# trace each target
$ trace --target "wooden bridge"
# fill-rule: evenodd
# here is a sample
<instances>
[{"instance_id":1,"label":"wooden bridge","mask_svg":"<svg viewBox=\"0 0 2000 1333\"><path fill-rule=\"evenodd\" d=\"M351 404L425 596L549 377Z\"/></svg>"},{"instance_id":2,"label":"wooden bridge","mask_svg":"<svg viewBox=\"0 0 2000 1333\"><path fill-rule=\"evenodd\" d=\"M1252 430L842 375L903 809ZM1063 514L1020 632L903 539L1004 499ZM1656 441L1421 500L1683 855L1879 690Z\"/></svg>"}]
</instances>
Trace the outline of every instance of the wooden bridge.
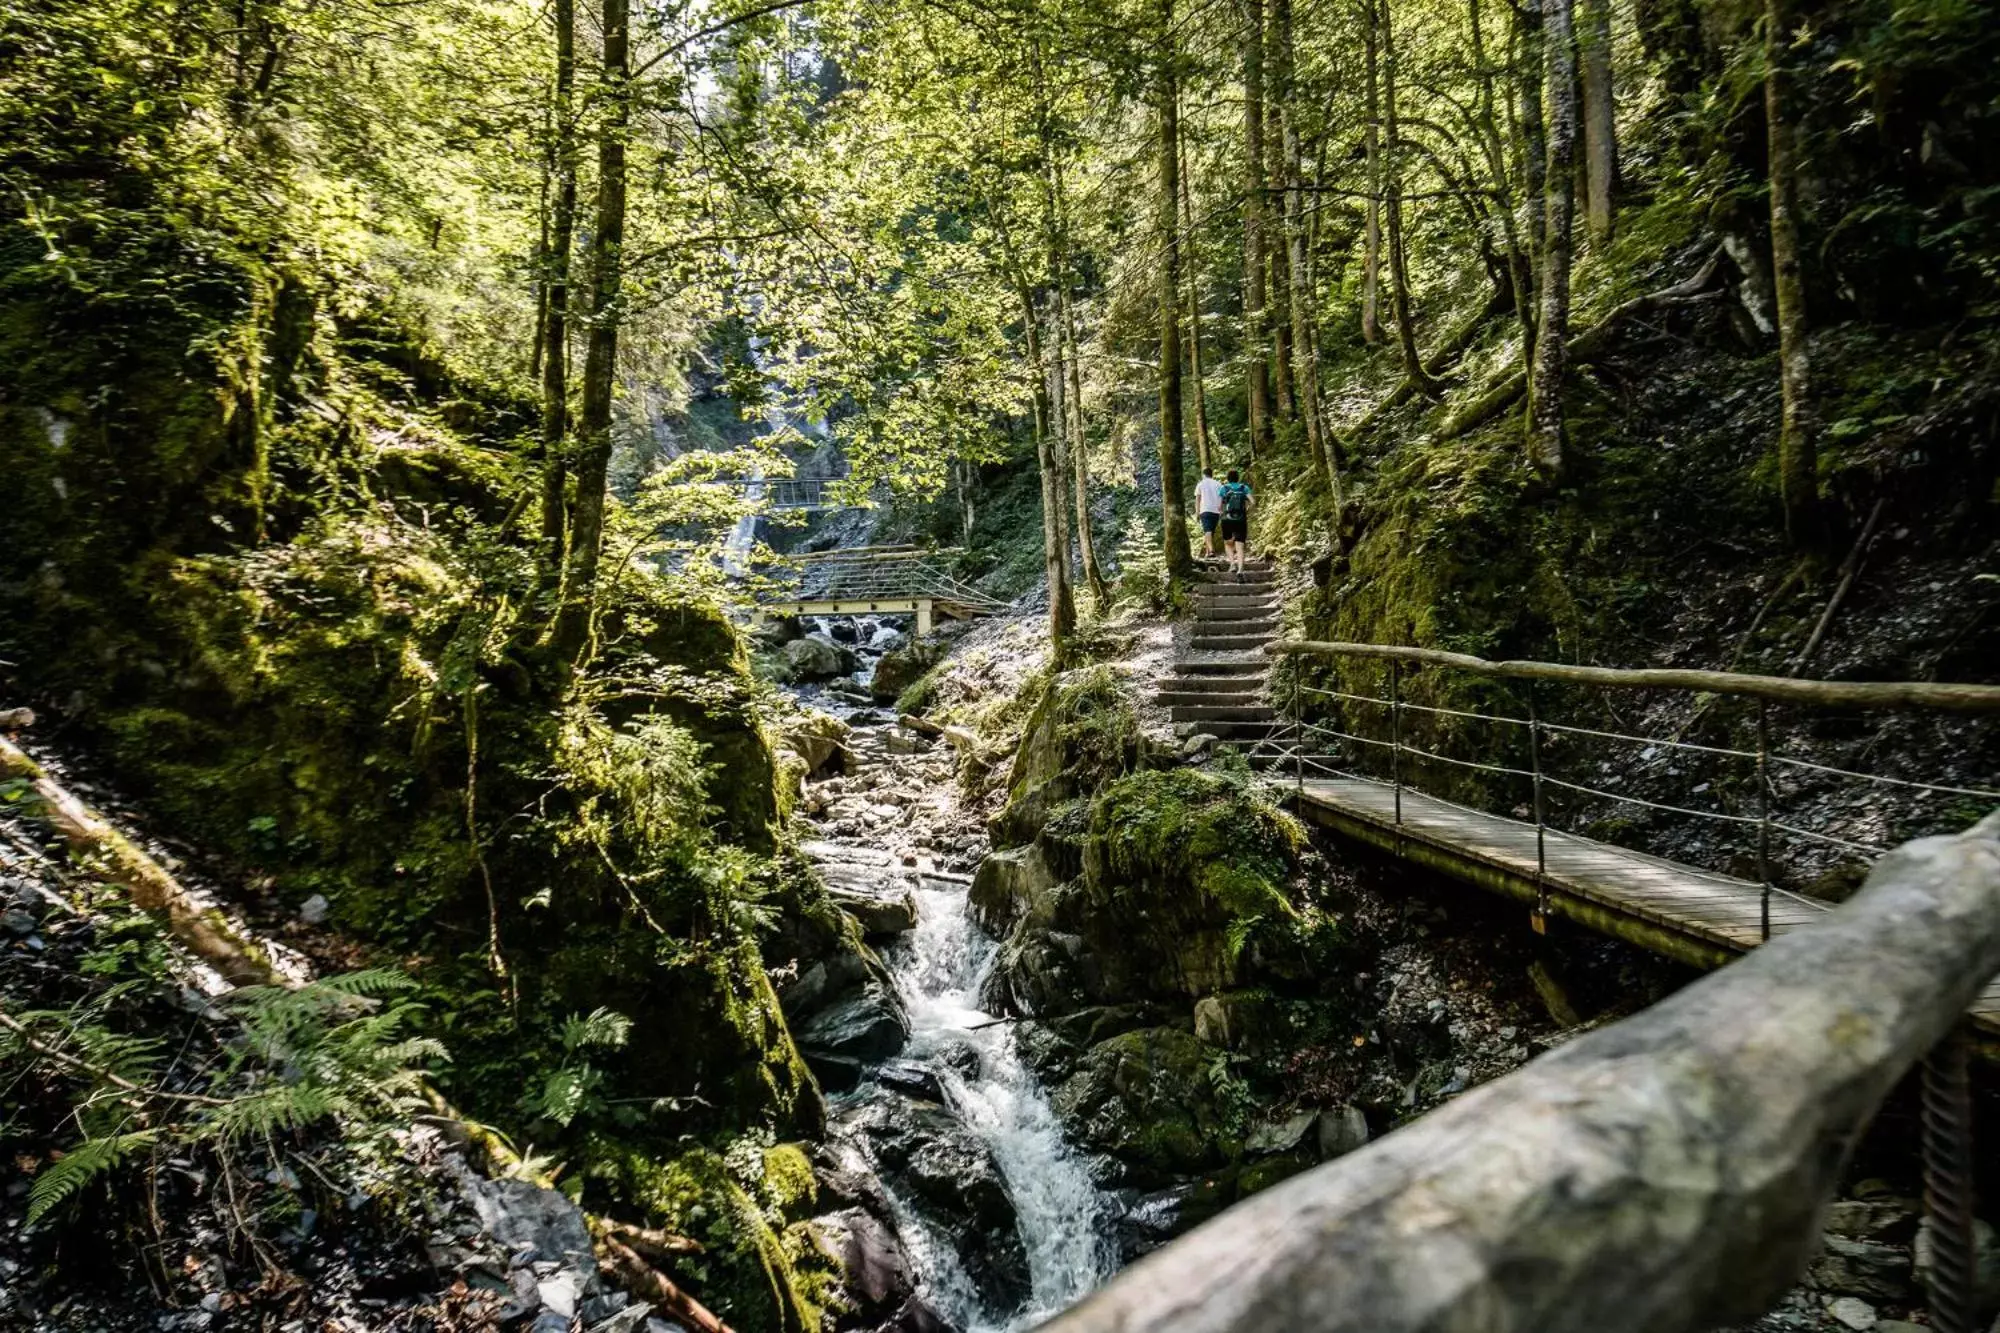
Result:
<instances>
[{"instance_id":1,"label":"wooden bridge","mask_svg":"<svg viewBox=\"0 0 2000 1333\"><path fill-rule=\"evenodd\" d=\"M1771 939L1823 920L1835 905L1779 887L1781 844L1818 844L1871 860L1886 848L1808 828L1776 802L1778 771L1797 768L1819 779L1893 786L1951 798L1983 812L2000 804L2000 790L1856 773L1774 752L1764 711L1772 703L1844 708L1928 708L1973 713L2000 713L2000 687L1922 683L1854 684L1702 672L1632 672L1537 663L1492 663L1458 654L1354 644L1281 643L1268 651L1330 659L1370 659L1388 664L1387 689L1375 696L1307 682L1302 656L1294 656L1290 708L1265 749L1303 817L1394 855L1529 905L1536 930L1555 915L1694 966L1715 968ZM1523 716L1435 707L1409 697L1410 669L1440 668L1496 677L1622 689L1682 689L1757 700L1754 749L1564 725L1544 718L1531 692ZM1743 762L1753 773L1747 809L1697 808L1589 786L1543 769L1550 740L1574 735L1648 747L1648 753ZM1719 824L1750 841L1760 876L1756 880L1687 865L1553 827L1547 815L1551 792L1578 793ZM1515 729L1524 739L1525 765L1440 752L1418 745L1413 722L1477 719ZM1410 777L1436 765L1475 771L1523 789L1531 820L1476 809L1415 788ZM1969 1012L1985 1044L2000 1050L2000 979L1988 985ZM1713 794L1713 779L1686 785Z\"/></svg>"},{"instance_id":2,"label":"wooden bridge","mask_svg":"<svg viewBox=\"0 0 2000 1333\"><path fill-rule=\"evenodd\" d=\"M885 613L914 614L918 635L930 632L939 616L960 620L1008 612L1009 606L951 575L945 561L956 552L900 545L849 548L788 556L775 574L779 587L756 601L758 616L834 616Z\"/></svg>"},{"instance_id":3,"label":"wooden bridge","mask_svg":"<svg viewBox=\"0 0 2000 1333\"><path fill-rule=\"evenodd\" d=\"M803 512L810 513L867 507L840 495L837 488L846 478L771 478L755 477L722 479L718 483L741 493L746 500L758 502L767 512Z\"/></svg>"}]
</instances>

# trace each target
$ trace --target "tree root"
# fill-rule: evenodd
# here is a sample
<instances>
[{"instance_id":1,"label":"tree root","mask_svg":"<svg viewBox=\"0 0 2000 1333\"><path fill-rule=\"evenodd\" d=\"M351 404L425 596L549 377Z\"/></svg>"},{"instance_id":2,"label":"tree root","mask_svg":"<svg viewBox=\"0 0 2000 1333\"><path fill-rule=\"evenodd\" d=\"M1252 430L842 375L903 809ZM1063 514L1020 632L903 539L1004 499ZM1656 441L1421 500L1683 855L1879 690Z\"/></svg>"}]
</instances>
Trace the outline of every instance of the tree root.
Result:
<instances>
[{"instance_id":1,"label":"tree root","mask_svg":"<svg viewBox=\"0 0 2000 1333\"><path fill-rule=\"evenodd\" d=\"M599 1257L614 1279L630 1293L653 1304L660 1309L703 1333L730 1333L729 1327L669 1279L648 1264L632 1247L609 1235L599 1235Z\"/></svg>"}]
</instances>

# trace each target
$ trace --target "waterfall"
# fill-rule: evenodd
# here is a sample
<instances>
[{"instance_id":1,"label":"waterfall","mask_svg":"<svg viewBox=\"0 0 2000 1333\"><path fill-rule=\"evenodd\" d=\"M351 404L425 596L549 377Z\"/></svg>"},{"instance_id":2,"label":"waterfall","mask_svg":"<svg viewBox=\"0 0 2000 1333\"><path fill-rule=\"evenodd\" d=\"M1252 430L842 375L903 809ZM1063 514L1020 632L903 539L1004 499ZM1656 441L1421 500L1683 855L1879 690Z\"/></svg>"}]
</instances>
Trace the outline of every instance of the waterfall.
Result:
<instances>
[{"instance_id":1,"label":"waterfall","mask_svg":"<svg viewBox=\"0 0 2000 1333\"><path fill-rule=\"evenodd\" d=\"M1047 1095L1018 1052L1012 1024L996 1023L976 1006L980 985L998 949L969 919L965 886L928 878L917 891L917 926L884 955L911 1019L911 1036L903 1058L920 1062L937 1075L956 1114L989 1147L1014 1200L1029 1267L1031 1294L1027 1307L1014 1311L982 1310L948 1256L950 1247L933 1243L912 1246L928 1271L931 1299L969 1333L1007 1333L1030 1328L1075 1303L1114 1273L1118 1257L1111 1236L1112 1210L1079 1156L1070 1149ZM971 1047L978 1062L946 1059L946 1053Z\"/></svg>"}]
</instances>

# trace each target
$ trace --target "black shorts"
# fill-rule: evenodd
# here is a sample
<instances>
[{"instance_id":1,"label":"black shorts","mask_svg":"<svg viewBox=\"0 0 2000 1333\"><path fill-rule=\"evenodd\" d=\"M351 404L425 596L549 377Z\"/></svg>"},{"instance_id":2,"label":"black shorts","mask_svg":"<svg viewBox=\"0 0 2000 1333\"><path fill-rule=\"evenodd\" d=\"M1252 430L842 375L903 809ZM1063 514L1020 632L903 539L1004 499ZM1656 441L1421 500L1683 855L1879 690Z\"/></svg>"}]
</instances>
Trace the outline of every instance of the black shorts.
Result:
<instances>
[{"instance_id":1,"label":"black shorts","mask_svg":"<svg viewBox=\"0 0 2000 1333\"><path fill-rule=\"evenodd\" d=\"M1220 524L1220 534L1223 541L1247 543L1248 519L1244 518L1233 519L1223 518Z\"/></svg>"},{"instance_id":2,"label":"black shorts","mask_svg":"<svg viewBox=\"0 0 2000 1333\"><path fill-rule=\"evenodd\" d=\"M1205 533L1211 533L1215 532L1222 516L1217 512L1204 512L1199 515L1201 530Z\"/></svg>"}]
</instances>

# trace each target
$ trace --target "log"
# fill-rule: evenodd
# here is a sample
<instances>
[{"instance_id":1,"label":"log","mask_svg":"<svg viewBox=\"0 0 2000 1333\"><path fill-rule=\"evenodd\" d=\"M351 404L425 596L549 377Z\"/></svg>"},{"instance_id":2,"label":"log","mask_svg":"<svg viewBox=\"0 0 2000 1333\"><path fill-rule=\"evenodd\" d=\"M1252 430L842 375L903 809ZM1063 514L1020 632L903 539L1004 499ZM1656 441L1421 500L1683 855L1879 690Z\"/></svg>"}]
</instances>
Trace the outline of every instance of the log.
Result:
<instances>
[{"instance_id":1,"label":"log","mask_svg":"<svg viewBox=\"0 0 2000 1333\"><path fill-rule=\"evenodd\" d=\"M1686 1333L1750 1320L1792 1285L1819 1244L1823 1216L1850 1151L1892 1085L1951 1028L2000 965L2000 813L1963 835L1915 841L1881 859L1861 893L1817 924L1786 934L1640 1014L1585 1035L1364 1148L1248 1199L1139 1263L1046 1329L1053 1333L1500 1333Z\"/></svg>"},{"instance_id":2,"label":"log","mask_svg":"<svg viewBox=\"0 0 2000 1333\"><path fill-rule=\"evenodd\" d=\"M611 1274L626 1290L703 1333L730 1333L729 1327L668 1278L649 1265L629 1246L612 1236L599 1236L599 1257Z\"/></svg>"},{"instance_id":3,"label":"log","mask_svg":"<svg viewBox=\"0 0 2000 1333\"><path fill-rule=\"evenodd\" d=\"M172 934L234 985L287 984L258 945L238 935L218 909L201 907L164 868L45 773L31 758L5 737L0 737L0 777L27 780L39 801L38 813L62 835L76 853L98 858L98 871L106 881L125 887L136 907L162 920Z\"/></svg>"},{"instance_id":4,"label":"log","mask_svg":"<svg viewBox=\"0 0 2000 1333\"><path fill-rule=\"evenodd\" d=\"M1523 660L1491 661L1467 654L1415 647L1294 640L1266 644L1266 654L1303 653L1396 660L1458 668L1492 676L1619 688L1674 689L1751 697L1780 703L1819 707L1916 708L1972 713L2000 712L2000 686L1963 683L1919 682L1833 682L1692 669L1623 669L1558 664Z\"/></svg>"},{"instance_id":5,"label":"log","mask_svg":"<svg viewBox=\"0 0 2000 1333\"><path fill-rule=\"evenodd\" d=\"M619 1240L649 1260L665 1262L677 1257L703 1253L706 1249L699 1241L677 1234L605 1218L593 1218L593 1222L602 1235Z\"/></svg>"}]
</instances>

